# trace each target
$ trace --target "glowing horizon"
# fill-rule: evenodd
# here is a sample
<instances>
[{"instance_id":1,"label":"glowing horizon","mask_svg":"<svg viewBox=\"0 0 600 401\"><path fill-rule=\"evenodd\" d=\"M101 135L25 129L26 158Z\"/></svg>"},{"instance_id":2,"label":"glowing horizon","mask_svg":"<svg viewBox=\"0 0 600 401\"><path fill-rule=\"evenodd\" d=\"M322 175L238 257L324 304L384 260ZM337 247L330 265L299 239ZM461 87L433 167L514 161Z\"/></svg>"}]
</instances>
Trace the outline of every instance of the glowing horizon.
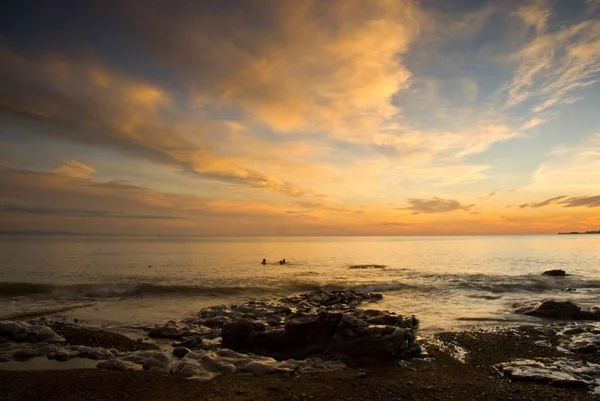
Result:
<instances>
[{"instance_id":1,"label":"glowing horizon","mask_svg":"<svg viewBox=\"0 0 600 401\"><path fill-rule=\"evenodd\" d=\"M0 43L0 230L130 234L197 235L416 235L439 234L528 234L600 230L600 1L482 1L343 0L162 2L152 1L58 3L32 6L11 0L2 5Z\"/></svg>"}]
</instances>

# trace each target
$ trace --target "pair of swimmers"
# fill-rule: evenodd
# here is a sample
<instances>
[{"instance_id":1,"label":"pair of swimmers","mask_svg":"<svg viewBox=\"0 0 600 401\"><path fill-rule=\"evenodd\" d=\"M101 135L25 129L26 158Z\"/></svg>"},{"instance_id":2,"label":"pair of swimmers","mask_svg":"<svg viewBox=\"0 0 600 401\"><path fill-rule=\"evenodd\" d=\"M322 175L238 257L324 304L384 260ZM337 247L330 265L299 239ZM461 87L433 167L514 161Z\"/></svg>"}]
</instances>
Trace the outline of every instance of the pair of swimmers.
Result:
<instances>
[{"instance_id":1,"label":"pair of swimmers","mask_svg":"<svg viewBox=\"0 0 600 401\"><path fill-rule=\"evenodd\" d=\"M279 261L280 266L281 265L286 264L286 260L284 259L283 259ZM261 264L266 265L267 263L266 259L263 259L261 263Z\"/></svg>"}]
</instances>

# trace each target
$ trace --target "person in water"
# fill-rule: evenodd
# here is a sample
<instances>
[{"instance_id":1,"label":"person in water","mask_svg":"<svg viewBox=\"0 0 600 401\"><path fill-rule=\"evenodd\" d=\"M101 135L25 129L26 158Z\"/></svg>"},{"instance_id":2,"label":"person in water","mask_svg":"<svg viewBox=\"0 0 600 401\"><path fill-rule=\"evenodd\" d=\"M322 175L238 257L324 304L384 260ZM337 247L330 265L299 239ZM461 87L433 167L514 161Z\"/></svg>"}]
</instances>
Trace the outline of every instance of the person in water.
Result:
<instances>
[{"instance_id":1,"label":"person in water","mask_svg":"<svg viewBox=\"0 0 600 401\"><path fill-rule=\"evenodd\" d=\"M281 265L286 264L286 263L285 259L281 259L283 260L280 260L279 264Z\"/></svg>"},{"instance_id":2,"label":"person in water","mask_svg":"<svg viewBox=\"0 0 600 401\"><path fill-rule=\"evenodd\" d=\"M267 261L266 263L266 259L263 259L261 263L261 264L266 265Z\"/></svg>"}]
</instances>

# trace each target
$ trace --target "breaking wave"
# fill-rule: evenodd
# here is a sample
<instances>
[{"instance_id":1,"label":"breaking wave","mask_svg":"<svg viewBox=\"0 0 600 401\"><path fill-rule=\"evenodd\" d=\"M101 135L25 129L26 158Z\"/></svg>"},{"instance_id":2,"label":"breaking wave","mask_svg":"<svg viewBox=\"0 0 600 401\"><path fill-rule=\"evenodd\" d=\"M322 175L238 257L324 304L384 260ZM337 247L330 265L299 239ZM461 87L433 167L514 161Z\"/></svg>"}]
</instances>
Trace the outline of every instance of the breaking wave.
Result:
<instances>
[{"instance_id":1,"label":"breaking wave","mask_svg":"<svg viewBox=\"0 0 600 401\"><path fill-rule=\"evenodd\" d=\"M489 295L473 295L487 299L498 299L502 293L559 291L569 287L577 289L591 289L600 288L600 280L587 280L573 276L557 280L545 277L531 276L440 275L420 276L415 275L406 280L380 281L371 282L365 281L346 282L348 281L320 282L303 280L293 281L283 279L278 282L262 282L255 285L239 285L225 286L174 284L164 284L147 282L95 283L60 285L20 282L0 282L0 298L24 296L41 296L63 298L118 298L134 296L208 296L243 295L256 296L281 295L322 290L341 290L348 289L358 291L383 292L401 291L426 293L444 291L453 291L475 293L485 292Z\"/></svg>"}]
</instances>

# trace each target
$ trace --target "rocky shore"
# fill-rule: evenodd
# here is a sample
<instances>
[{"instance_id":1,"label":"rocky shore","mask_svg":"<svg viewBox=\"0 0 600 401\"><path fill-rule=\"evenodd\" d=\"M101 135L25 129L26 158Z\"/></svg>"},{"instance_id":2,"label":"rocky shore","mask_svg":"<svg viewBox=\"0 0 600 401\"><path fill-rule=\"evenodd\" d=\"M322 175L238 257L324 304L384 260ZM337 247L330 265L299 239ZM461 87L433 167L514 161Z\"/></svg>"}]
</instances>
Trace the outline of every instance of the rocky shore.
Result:
<instances>
[{"instance_id":1,"label":"rocky shore","mask_svg":"<svg viewBox=\"0 0 600 401\"><path fill-rule=\"evenodd\" d=\"M282 298L276 301L252 301L237 305L222 305L203 309L194 316L165 324L133 328L147 334L148 340L135 340L120 334L43 318L26 322L0 322L0 362L21 363L34 369L41 358L64 362L78 357L97 361L97 370L90 369L15 372L0 369L0 400L35 399L281 399L296 400L329 399L545 399L593 399L600 383L600 325L590 320L597 320L595 310L583 310L575 305L545 301L535 305L524 305L516 312L546 311L536 316L553 317L548 311L555 311L560 321L543 325L441 333L421 338L417 337L418 318L367 307L382 298L380 294L349 291L321 291ZM589 320L569 323L568 318Z\"/></svg>"}]
</instances>

